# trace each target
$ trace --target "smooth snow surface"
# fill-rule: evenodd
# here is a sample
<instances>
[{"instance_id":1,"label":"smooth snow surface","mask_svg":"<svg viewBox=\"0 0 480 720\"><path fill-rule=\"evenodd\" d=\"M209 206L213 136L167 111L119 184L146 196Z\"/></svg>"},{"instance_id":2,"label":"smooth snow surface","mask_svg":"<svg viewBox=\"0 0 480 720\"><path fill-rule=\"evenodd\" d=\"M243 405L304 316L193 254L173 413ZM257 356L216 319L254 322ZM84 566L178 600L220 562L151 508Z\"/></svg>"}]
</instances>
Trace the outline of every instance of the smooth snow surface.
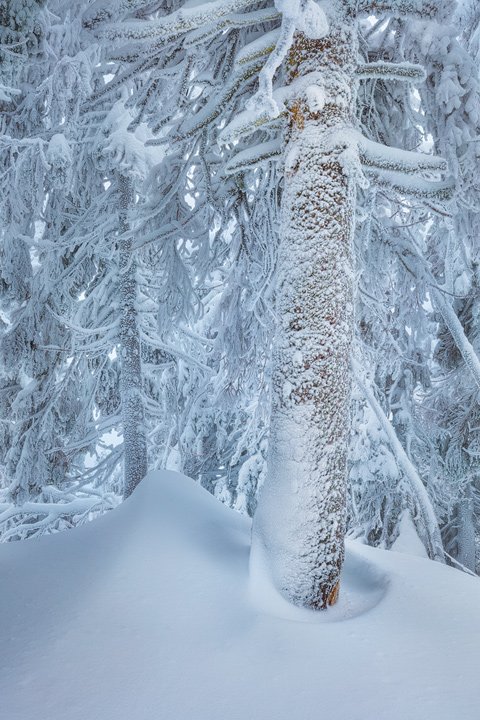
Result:
<instances>
[{"instance_id":1,"label":"smooth snow surface","mask_svg":"<svg viewBox=\"0 0 480 720\"><path fill-rule=\"evenodd\" d=\"M0 720L287 720L372 720L478 720L480 711L480 582L468 575L422 558L368 548L358 544L349 544L340 605L327 613L313 614L284 605L265 581L259 557L252 568L255 588L249 582L249 521L224 507L192 481L174 472L151 474L122 506L88 525L69 532L0 547L0 626Z\"/></svg>"},{"instance_id":2,"label":"smooth snow surface","mask_svg":"<svg viewBox=\"0 0 480 720\"><path fill-rule=\"evenodd\" d=\"M413 521L409 511L405 510L402 515L399 525L399 535L392 545L391 550L393 551L415 555L422 557L428 558L428 556L424 546L417 534Z\"/></svg>"}]
</instances>

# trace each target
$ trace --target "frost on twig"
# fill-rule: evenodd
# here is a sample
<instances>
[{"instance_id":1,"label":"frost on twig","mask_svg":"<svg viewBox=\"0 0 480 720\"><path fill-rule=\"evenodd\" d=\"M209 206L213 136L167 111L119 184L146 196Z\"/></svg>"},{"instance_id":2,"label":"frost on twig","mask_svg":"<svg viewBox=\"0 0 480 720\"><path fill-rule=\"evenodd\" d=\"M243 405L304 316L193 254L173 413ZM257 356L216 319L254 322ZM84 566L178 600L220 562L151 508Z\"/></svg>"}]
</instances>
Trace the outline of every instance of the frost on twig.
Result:
<instances>
[{"instance_id":1,"label":"frost on twig","mask_svg":"<svg viewBox=\"0 0 480 720\"><path fill-rule=\"evenodd\" d=\"M115 3L110 0L97 0L93 2L83 14L83 25L87 28L91 28L103 22L107 22L114 17L117 18L140 9L150 4L148 0L117 0Z\"/></svg>"},{"instance_id":2,"label":"frost on twig","mask_svg":"<svg viewBox=\"0 0 480 720\"><path fill-rule=\"evenodd\" d=\"M360 136L359 143L359 151L361 164L366 168L410 174L428 171L433 172L443 172L447 170L447 164L446 160L437 156L403 150L398 148L389 147Z\"/></svg>"},{"instance_id":3,"label":"frost on twig","mask_svg":"<svg viewBox=\"0 0 480 720\"><path fill-rule=\"evenodd\" d=\"M390 189L403 196L419 200L430 200L436 202L443 203L452 200L454 192L454 184L451 180L437 182L417 177L413 177L400 172L379 170L375 168L364 167L366 174L374 179L375 184L380 187L384 187Z\"/></svg>"},{"instance_id":4,"label":"frost on twig","mask_svg":"<svg viewBox=\"0 0 480 720\"><path fill-rule=\"evenodd\" d=\"M280 29L275 29L275 30L265 33L255 40L245 45L237 54L235 58L235 66L238 67L259 59L271 53L275 48L280 37Z\"/></svg>"},{"instance_id":5,"label":"frost on twig","mask_svg":"<svg viewBox=\"0 0 480 720\"><path fill-rule=\"evenodd\" d=\"M280 16L275 6L246 13L234 14L228 15L215 22L200 27L188 33L184 41L184 48L196 46L204 43L215 37L225 30L242 28L274 21ZM261 43L271 33L267 33L258 38ZM238 52L237 61L243 51ZM254 43L249 43L245 48L250 47ZM278 34L278 29L274 33Z\"/></svg>"},{"instance_id":6,"label":"frost on twig","mask_svg":"<svg viewBox=\"0 0 480 720\"><path fill-rule=\"evenodd\" d=\"M359 65L355 72L356 76L360 79L381 79L403 81L414 83L424 82L426 75L424 68L420 65L408 62L400 63L375 62Z\"/></svg>"},{"instance_id":7,"label":"frost on twig","mask_svg":"<svg viewBox=\"0 0 480 720\"><path fill-rule=\"evenodd\" d=\"M282 158L282 145L280 140L274 140L256 145L239 152L232 157L227 163L225 167L225 171L228 176L251 168L255 168L272 161Z\"/></svg>"},{"instance_id":8,"label":"frost on twig","mask_svg":"<svg viewBox=\"0 0 480 720\"><path fill-rule=\"evenodd\" d=\"M98 31L99 36L111 41L127 40L144 40L153 39L160 40L182 35L203 26L209 26L214 22L233 13L238 13L255 5L258 0L216 0L208 2L192 7L182 8L164 17L154 20L139 21L131 22L113 23Z\"/></svg>"},{"instance_id":9,"label":"frost on twig","mask_svg":"<svg viewBox=\"0 0 480 720\"><path fill-rule=\"evenodd\" d=\"M379 15L383 13L388 13L394 15L415 17L423 19L437 20L443 19L447 12L446 3L441 8L441 4L432 0L358 0L358 2L352 4L356 16L366 13Z\"/></svg>"},{"instance_id":10,"label":"frost on twig","mask_svg":"<svg viewBox=\"0 0 480 720\"><path fill-rule=\"evenodd\" d=\"M221 115L222 111L227 107L229 103L235 95L236 91L243 81L247 80L254 75L258 68L256 65L244 71L242 75L235 75L226 87L209 101L202 110L184 122L176 139L179 140L185 137L190 137Z\"/></svg>"}]
</instances>

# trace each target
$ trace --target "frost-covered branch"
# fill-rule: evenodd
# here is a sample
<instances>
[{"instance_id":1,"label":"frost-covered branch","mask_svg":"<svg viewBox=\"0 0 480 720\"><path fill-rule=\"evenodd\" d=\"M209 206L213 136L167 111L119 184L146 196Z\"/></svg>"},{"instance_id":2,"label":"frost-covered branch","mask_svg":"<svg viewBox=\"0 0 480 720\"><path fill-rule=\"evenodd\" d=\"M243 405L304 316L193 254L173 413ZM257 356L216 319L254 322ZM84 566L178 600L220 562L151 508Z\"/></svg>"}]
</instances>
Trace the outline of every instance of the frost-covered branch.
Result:
<instances>
[{"instance_id":1,"label":"frost-covered branch","mask_svg":"<svg viewBox=\"0 0 480 720\"><path fill-rule=\"evenodd\" d=\"M414 177L398 172L386 170L379 170L373 167L365 166L365 172L378 187L382 187L390 189L402 196L414 199L443 203L450 201L453 197L454 191L454 185L452 181L442 181L436 182L417 177Z\"/></svg>"},{"instance_id":2,"label":"frost-covered branch","mask_svg":"<svg viewBox=\"0 0 480 720\"><path fill-rule=\"evenodd\" d=\"M445 172L447 169L447 161L436 156L389 147L383 144L372 141L364 137L360 137L359 142L360 163L365 167L385 171L391 171L400 173L413 174L426 171L435 172Z\"/></svg>"},{"instance_id":3,"label":"frost-covered branch","mask_svg":"<svg viewBox=\"0 0 480 720\"><path fill-rule=\"evenodd\" d=\"M424 68L420 65L407 62L401 63L391 63L378 61L359 65L356 69L355 73L357 78L362 79L379 79L403 81L414 83L424 82L426 75Z\"/></svg>"},{"instance_id":4,"label":"frost-covered branch","mask_svg":"<svg viewBox=\"0 0 480 720\"><path fill-rule=\"evenodd\" d=\"M183 7L176 11L156 20L138 21L125 21L121 23L111 23L104 28L100 28L96 33L101 37L110 41L141 40L166 40L186 33L206 25L210 25L217 20L234 13L239 13L257 4L257 0L213 0L213 2L208 2L190 7Z\"/></svg>"},{"instance_id":5,"label":"frost-covered branch","mask_svg":"<svg viewBox=\"0 0 480 720\"><path fill-rule=\"evenodd\" d=\"M392 450L400 468L408 482L422 519L425 540L431 557L440 562L444 562L443 544L436 515L426 489L416 469L399 441L394 429L384 412L373 391L363 379L363 374L359 365L356 361L354 365L356 382L370 405L389 441Z\"/></svg>"},{"instance_id":6,"label":"frost-covered branch","mask_svg":"<svg viewBox=\"0 0 480 720\"><path fill-rule=\"evenodd\" d=\"M424 19L434 20L443 17L445 11L438 3L431 0L360 0L353 4L354 11L357 16L364 13L371 14L389 14L404 17L409 16Z\"/></svg>"},{"instance_id":7,"label":"frost-covered branch","mask_svg":"<svg viewBox=\"0 0 480 720\"><path fill-rule=\"evenodd\" d=\"M233 174L244 171L250 168L255 168L260 166L265 163L281 159L283 152L282 146L279 140L268 141L244 150L237 153L228 161L225 167L225 171L227 175Z\"/></svg>"},{"instance_id":8,"label":"frost-covered branch","mask_svg":"<svg viewBox=\"0 0 480 720\"><path fill-rule=\"evenodd\" d=\"M7 86L0 83L0 103L8 104L12 102L16 96L21 95L21 90Z\"/></svg>"},{"instance_id":9,"label":"frost-covered branch","mask_svg":"<svg viewBox=\"0 0 480 720\"><path fill-rule=\"evenodd\" d=\"M228 29L243 28L263 23L270 22L277 20L280 16L276 8L273 6L271 7L242 14L235 14L229 15L214 23L200 27L187 34L184 41L184 48L194 47L204 43L217 36L219 33ZM251 55L254 51L254 46L258 43L260 47L256 50L259 57L272 52L279 34L279 30L275 30L263 35L255 41L246 45L238 54L235 62L240 63L240 55L247 56Z\"/></svg>"},{"instance_id":10,"label":"frost-covered branch","mask_svg":"<svg viewBox=\"0 0 480 720\"><path fill-rule=\"evenodd\" d=\"M270 32L265 33L253 41L247 44L236 54L235 61L235 68L255 61L270 54L275 48L279 40L281 30L277 29Z\"/></svg>"},{"instance_id":11,"label":"frost-covered branch","mask_svg":"<svg viewBox=\"0 0 480 720\"><path fill-rule=\"evenodd\" d=\"M479 389L480 389L480 360L472 345L468 339L462 326L451 304L445 297L440 288L432 287L431 292L435 307L439 310L446 325L466 365Z\"/></svg>"},{"instance_id":12,"label":"frost-covered branch","mask_svg":"<svg viewBox=\"0 0 480 720\"><path fill-rule=\"evenodd\" d=\"M266 116L273 119L281 113L273 95L273 79L277 70L287 56L292 46L295 31L301 31L308 39L320 39L327 34L329 27L326 15L322 8L311 0L276 0L276 6L282 13L282 21L279 35L275 45L259 75L259 87L257 91L248 101L246 107L257 116Z\"/></svg>"},{"instance_id":13,"label":"frost-covered branch","mask_svg":"<svg viewBox=\"0 0 480 720\"><path fill-rule=\"evenodd\" d=\"M84 11L82 19L84 27L88 28L92 28L101 23L105 23L114 18L118 18L127 14L151 5L150 0L96 0Z\"/></svg>"},{"instance_id":14,"label":"frost-covered branch","mask_svg":"<svg viewBox=\"0 0 480 720\"><path fill-rule=\"evenodd\" d=\"M282 118L286 114L286 110L280 118L272 118L266 112L258 115L251 111L246 110L237 114L234 118L219 134L219 143L224 144L233 143L242 137L250 135L259 129L268 130L277 130L281 128L283 124Z\"/></svg>"},{"instance_id":15,"label":"frost-covered branch","mask_svg":"<svg viewBox=\"0 0 480 720\"><path fill-rule=\"evenodd\" d=\"M257 72L261 69L261 63L256 63L244 68L242 73L235 73L229 83L210 99L208 103L198 112L184 122L180 129L177 140L187 138L193 136L206 126L215 120L227 107L239 88L247 81L254 81Z\"/></svg>"}]
</instances>

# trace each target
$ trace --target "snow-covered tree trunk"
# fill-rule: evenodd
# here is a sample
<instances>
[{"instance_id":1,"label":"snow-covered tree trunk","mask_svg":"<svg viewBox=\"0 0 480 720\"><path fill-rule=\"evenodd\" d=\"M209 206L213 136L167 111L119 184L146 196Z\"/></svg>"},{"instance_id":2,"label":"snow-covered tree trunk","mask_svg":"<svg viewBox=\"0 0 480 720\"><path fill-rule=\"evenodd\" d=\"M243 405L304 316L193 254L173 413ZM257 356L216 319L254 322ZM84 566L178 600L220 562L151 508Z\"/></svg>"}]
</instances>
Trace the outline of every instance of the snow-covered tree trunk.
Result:
<instances>
[{"instance_id":1,"label":"snow-covered tree trunk","mask_svg":"<svg viewBox=\"0 0 480 720\"><path fill-rule=\"evenodd\" d=\"M457 559L463 566L474 572L476 571L475 531L475 523L474 500L471 486L469 485L460 499L457 506L457 511L458 531L456 539L457 545Z\"/></svg>"},{"instance_id":2,"label":"snow-covered tree trunk","mask_svg":"<svg viewBox=\"0 0 480 720\"><path fill-rule=\"evenodd\" d=\"M142 397L141 345L138 325L136 263L134 258L133 237L128 220L128 213L134 202L134 193L131 179L124 175L119 175L120 203L120 220L119 233L120 305L121 309L120 326L121 378L120 389L122 408L123 442L124 454L124 496L128 497L147 473L147 452L144 421L144 409Z\"/></svg>"},{"instance_id":3,"label":"snow-covered tree trunk","mask_svg":"<svg viewBox=\"0 0 480 720\"><path fill-rule=\"evenodd\" d=\"M319 40L308 39L302 34L296 34L288 62L289 80L302 88L289 108L290 119L285 152L285 169L281 216L281 243L278 262L277 327L273 359L272 400L269 455L266 478L254 520L253 553L262 553L277 589L293 603L319 610L336 602L344 553L347 448L350 428L351 369L350 354L353 331L353 256L352 247L355 201L355 153L348 143L354 115L354 73L357 57L356 30L346 17L330 27L329 35Z\"/></svg>"}]
</instances>

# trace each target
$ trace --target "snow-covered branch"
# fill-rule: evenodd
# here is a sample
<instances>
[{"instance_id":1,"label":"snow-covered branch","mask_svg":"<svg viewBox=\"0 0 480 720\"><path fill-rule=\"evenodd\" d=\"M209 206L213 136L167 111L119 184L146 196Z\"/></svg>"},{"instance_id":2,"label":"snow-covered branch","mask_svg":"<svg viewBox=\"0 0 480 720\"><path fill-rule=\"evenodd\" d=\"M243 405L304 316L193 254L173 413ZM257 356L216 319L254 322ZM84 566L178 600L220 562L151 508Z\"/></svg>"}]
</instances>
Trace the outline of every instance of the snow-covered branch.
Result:
<instances>
[{"instance_id":1,"label":"snow-covered branch","mask_svg":"<svg viewBox=\"0 0 480 720\"><path fill-rule=\"evenodd\" d=\"M386 170L381 170L371 167L365 166L364 171L378 187L382 187L390 189L403 196L420 200L425 200L442 203L450 201L453 197L454 189L454 185L452 181L442 181L436 182L398 172Z\"/></svg>"},{"instance_id":2,"label":"snow-covered branch","mask_svg":"<svg viewBox=\"0 0 480 720\"><path fill-rule=\"evenodd\" d=\"M282 157L282 146L280 140L274 140L268 142L262 143L237 153L228 161L225 167L225 171L227 175L234 174L238 172L242 172L250 168L260 167L262 164L278 160Z\"/></svg>"},{"instance_id":3,"label":"snow-covered branch","mask_svg":"<svg viewBox=\"0 0 480 720\"><path fill-rule=\"evenodd\" d=\"M234 13L239 13L257 4L257 0L215 0L212 2L208 2L190 7L183 7L176 11L156 20L138 21L127 21L120 23L113 23L97 31L98 36L113 42L129 40L166 40L186 33L201 27L210 25L217 20Z\"/></svg>"},{"instance_id":4,"label":"snow-covered branch","mask_svg":"<svg viewBox=\"0 0 480 720\"><path fill-rule=\"evenodd\" d=\"M82 19L84 27L91 29L101 23L109 22L113 17L117 19L129 13L133 12L151 4L148 0L113 0L96 0L84 11Z\"/></svg>"},{"instance_id":5,"label":"snow-covered branch","mask_svg":"<svg viewBox=\"0 0 480 720\"><path fill-rule=\"evenodd\" d=\"M389 14L403 17L408 16L424 19L437 19L443 16L444 10L439 3L432 0L360 0L353 4L354 11L357 16L361 14Z\"/></svg>"},{"instance_id":6,"label":"snow-covered branch","mask_svg":"<svg viewBox=\"0 0 480 720\"><path fill-rule=\"evenodd\" d=\"M433 172L443 172L447 170L447 162L442 158L435 156L422 153L407 151L397 148L393 148L370 140L364 137L360 137L359 142L359 150L361 163L364 167L385 171L391 171L400 173L413 174L426 171Z\"/></svg>"},{"instance_id":7,"label":"snow-covered branch","mask_svg":"<svg viewBox=\"0 0 480 720\"><path fill-rule=\"evenodd\" d=\"M463 359L475 382L480 390L480 360L472 345L469 341L459 320L450 302L445 297L440 288L432 287L431 292L435 307L439 310L446 325Z\"/></svg>"},{"instance_id":8,"label":"snow-covered branch","mask_svg":"<svg viewBox=\"0 0 480 720\"><path fill-rule=\"evenodd\" d=\"M443 544L436 515L426 489L416 469L399 441L394 429L384 412L373 391L363 379L363 373L359 363L354 361L355 378L356 382L377 418L389 442L397 462L405 477L408 482L422 519L425 540L431 557L440 562L444 562Z\"/></svg>"},{"instance_id":9,"label":"snow-covered branch","mask_svg":"<svg viewBox=\"0 0 480 720\"><path fill-rule=\"evenodd\" d=\"M355 73L358 79L379 79L403 81L414 83L424 82L426 76L424 68L420 65L407 62L401 63L377 62L372 62L360 65L356 69Z\"/></svg>"},{"instance_id":10,"label":"snow-covered branch","mask_svg":"<svg viewBox=\"0 0 480 720\"><path fill-rule=\"evenodd\" d=\"M273 22L279 18L279 13L273 5L272 7L241 14L237 14L227 15L217 22L202 26L188 33L185 38L184 43L184 48L194 47L204 43L215 37L220 33L228 29L243 28L268 22ZM258 45L264 49L257 49L258 57L268 54L274 47L279 34L279 30L275 30L261 36L256 40L246 45L238 54L235 61L239 64L241 55L246 56L251 55L254 51L254 46ZM272 44L273 37L275 39Z\"/></svg>"},{"instance_id":11,"label":"snow-covered branch","mask_svg":"<svg viewBox=\"0 0 480 720\"><path fill-rule=\"evenodd\" d=\"M247 81L253 80L262 66L257 60L257 63L244 67L242 73L235 73L229 83L215 95L211 99L200 111L185 121L181 127L177 139L181 139L189 137L196 134L203 128L217 118L228 105L234 96L239 87Z\"/></svg>"},{"instance_id":12,"label":"snow-covered branch","mask_svg":"<svg viewBox=\"0 0 480 720\"><path fill-rule=\"evenodd\" d=\"M280 30L278 29L262 34L260 37L245 45L237 54L235 58L235 66L238 67L255 61L270 54L275 48L280 36Z\"/></svg>"}]
</instances>

